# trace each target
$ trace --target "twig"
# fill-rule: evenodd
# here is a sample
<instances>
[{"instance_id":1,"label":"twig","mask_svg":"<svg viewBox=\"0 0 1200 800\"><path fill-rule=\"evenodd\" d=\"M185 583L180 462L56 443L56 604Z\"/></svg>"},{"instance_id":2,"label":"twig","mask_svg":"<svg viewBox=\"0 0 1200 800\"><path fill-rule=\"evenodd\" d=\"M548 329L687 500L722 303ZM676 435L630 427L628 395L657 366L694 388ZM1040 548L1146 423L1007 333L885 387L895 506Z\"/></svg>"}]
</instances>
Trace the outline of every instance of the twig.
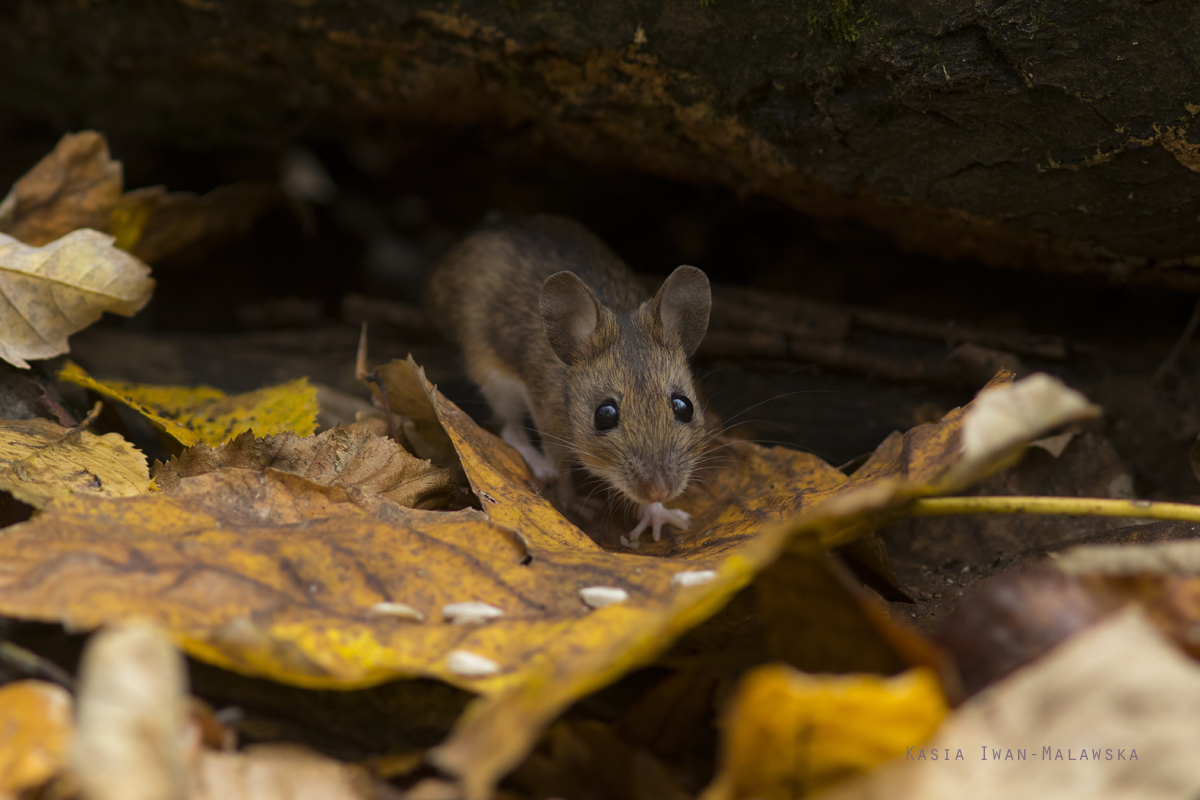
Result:
<instances>
[{"instance_id":1,"label":"twig","mask_svg":"<svg viewBox=\"0 0 1200 800\"><path fill-rule=\"evenodd\" d=\"M1139 500L1126 500L1094 498L1020 496L980 496L976 497L956 497L922 498L914 501L907 509L907 515L912 517L970 514L1022 514L1124 517L1143 519L1176 520L1200 523L1200 505Z\"/></svg>"},{"instance_id":2,"label":"twig","mask_svg":"<svg viewBox=\"0 0 1200 800\"><path fill-rule=\"evenodd\" d=\"M70 690L74 691L74 680L72 676L56 664L41 656L21 646L9 641L0 642L0 661L26 674L48 679Z\"/></svg>"}]
</instances>

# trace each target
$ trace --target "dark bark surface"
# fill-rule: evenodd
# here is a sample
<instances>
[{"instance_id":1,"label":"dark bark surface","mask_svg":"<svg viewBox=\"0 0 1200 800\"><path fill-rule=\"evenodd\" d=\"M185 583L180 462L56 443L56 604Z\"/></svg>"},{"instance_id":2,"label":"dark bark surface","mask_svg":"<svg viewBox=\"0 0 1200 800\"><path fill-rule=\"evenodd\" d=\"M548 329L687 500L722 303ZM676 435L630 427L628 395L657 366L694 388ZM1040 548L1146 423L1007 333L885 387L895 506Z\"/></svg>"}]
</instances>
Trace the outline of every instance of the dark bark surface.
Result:
<instances>
[{"instance_id":1,"label":"dark bark surface","mask_svg":"<svg viewBox=\"0 0 1200 800\"><path fill-rule=\"evenodd\" d=\"M1193 1L921 0L896 5L868 0L628 0L624 2L566 2L562 0L465 0L457 4L347 0L302 2L14 0L0 7L0 61L6 136L29 121L65 130L92 126L115 138L180 141L195 146L278 146L315 137L338 138L366 129L428 136L447 126L535 124L557 145L579 159L770 196L817 217L859 219L889 234L904 248L942 257L1104 274L1189 288L1200 287L1200 131L1192 132L1200 109L1200 5Z\"/></svg>"}]
</instances>

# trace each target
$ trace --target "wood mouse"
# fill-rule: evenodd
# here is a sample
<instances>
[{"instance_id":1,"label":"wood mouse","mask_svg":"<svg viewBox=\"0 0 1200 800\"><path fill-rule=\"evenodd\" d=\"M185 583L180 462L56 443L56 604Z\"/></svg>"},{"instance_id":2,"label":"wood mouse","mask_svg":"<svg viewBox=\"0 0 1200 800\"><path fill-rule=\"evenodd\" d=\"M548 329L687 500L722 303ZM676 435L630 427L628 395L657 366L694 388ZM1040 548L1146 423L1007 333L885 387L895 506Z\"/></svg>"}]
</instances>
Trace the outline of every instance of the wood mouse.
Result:
<instances>
[{"instance_id":1,"label":"wood mouse","mask_svg":"<svg viewBox=\"0 0 1200 800\"><path fill-rule=\"evenodd\" d=\"M425 308L445 335L461 345L469 375L480 387L498 421L503 424L502 438L520 452L537 477L547 481L559 476L560 506L569 507L575 495L569 474L575 461L639 507L639 522L622 543L636 549L641 532L649 528L657 542L663 524L687 529L689 514L663 506L687 488L704 453L708 437L689 362L707 331L711 304L710 284L704 272L691 266L678 266L652 298L622 260L591 232L573 220L548 214L480 228L446 253L431 270L426 282ZM526 426L530 414L541 439L544 455L531 443Z\"/></svg>"}]
</instances>

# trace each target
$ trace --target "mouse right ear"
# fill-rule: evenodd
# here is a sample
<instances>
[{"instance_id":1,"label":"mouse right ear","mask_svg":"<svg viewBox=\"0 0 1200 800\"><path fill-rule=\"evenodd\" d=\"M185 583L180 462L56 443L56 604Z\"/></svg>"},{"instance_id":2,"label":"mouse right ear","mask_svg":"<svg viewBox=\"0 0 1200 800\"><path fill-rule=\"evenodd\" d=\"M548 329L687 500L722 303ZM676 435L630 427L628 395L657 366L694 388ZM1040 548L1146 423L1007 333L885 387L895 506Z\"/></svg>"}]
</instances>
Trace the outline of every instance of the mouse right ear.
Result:
<instances>
[{"instance_id":1,"label":"mouse right ear","mask_svg":"<svg viewBox=\"0 0 1200 800\"><path fill-rule=\"evenodd\" d=\"M552 349L561 361L569 366L588 352L603 314L603 307L593 293L579 277L570 271L561 271L548 277L542 287L539 304L545 333Z\"/></svg>"}]
</instances>

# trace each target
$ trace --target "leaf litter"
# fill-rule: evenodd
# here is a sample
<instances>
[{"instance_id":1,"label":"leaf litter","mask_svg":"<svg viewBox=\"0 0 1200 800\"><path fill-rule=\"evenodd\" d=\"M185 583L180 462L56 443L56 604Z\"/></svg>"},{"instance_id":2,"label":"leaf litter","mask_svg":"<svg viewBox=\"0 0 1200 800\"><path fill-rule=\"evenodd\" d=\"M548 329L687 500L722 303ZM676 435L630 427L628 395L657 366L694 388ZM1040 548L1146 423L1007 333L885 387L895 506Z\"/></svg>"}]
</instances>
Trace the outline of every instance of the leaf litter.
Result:
<instances>
[{"instance_id":1,"label":"leaf litter","mask_svg":"<svg viewBox=\"0 0 1200 800\"><path fill-rule=\"evenodd\" d=\"M684 718L702 727L712 716L719 684L731 693L721 715L720 770L704 798L797 797L830 787L833 796L959 796L980 774L969 767L937 775L889 758L966 739L1044 735L1067 741L1156 729L1154 773L1180 793L1196 791L1177 742L1193 740L1187 708L1157 704L1159 685L1191 693L1196 668L1163 634L1189 650L1197 614L1194 557L1187 548L1144 561L1080 552L1061 561L1078 591L1056 609L1087 608L1068 642L945 715L963 695L949 658L961 655L963 642L928 640L891 620L828 553L914 511L923 498L956 493L1017 461L1030 443L1059 458L1077 432L1042 438L1063 425L1093 418L1098 409L1051 377L998 375L971 404L887 439L850 475L809 454L724 438L710 481L679 499L693 521L689 531L630 553L619 548L621 521L609 517L582 528L547 501L519 455L440 395L411 357L376 369L372 388L396 439L336 428L316 434L316 392L303 380L234 397L208 387L158 387L97 380L70 363L59 377L135 409L177 442L171 461L156 464L151 485L142 454L114 433L100 435L39 420L8 422L0 485L41 511L0 534L0 614L94 633L81 666L74 733L64 690L31 680L7 684L0 752L0 794L51 785L58 797L297 797L318 787L329 798L383 797L393 791L366 771L291 745L254 745L231 753L231 732L188 694L178 651L232 671L296 686L347 690L415 676L440 680L478 695L443 743L422 756L452 780L424 779L409 796L487 798L505 777L533 795L641 797L695 797L695 778L681 785L667 754L680 754ZM110 310L133 314L150 296L148 270L112 244L156 261L236 235L279 200L276 189L234 186L199 199L154 188L128 192L101 136L70 134L0 202L0 229L13 235L7 259L87 275L86 261L139 288L102 307L78 297L104 293L78 277L51 300L34 276L5 295L37 313L51 303L82 310L46 328L48 345L21 344L22 331L2 335L10 363L67 352L66 336ZM561 716L573 705L655 660L677 666L616 724ZM711 642L763 642L711 667L734 669L722 677L668 649L682 637ZM996 796L1066 790L1076 773L1059 773L1057 785L1008 769L987 784ZM898 586L880 539L851 553ZM1132 677L1112 681L1096 671L1122 651L1139 653ZM1122 764L1102 786L1107 797L1137 783ZM396 754L409 775L422 755ZM1047 718L1048 696L1071 712ZM1130 599L1147 611L1112 613ZM84 244L98 255L65 260ZM728 639L729 623L753 628Z\"/></svg>"}]
</instances>

